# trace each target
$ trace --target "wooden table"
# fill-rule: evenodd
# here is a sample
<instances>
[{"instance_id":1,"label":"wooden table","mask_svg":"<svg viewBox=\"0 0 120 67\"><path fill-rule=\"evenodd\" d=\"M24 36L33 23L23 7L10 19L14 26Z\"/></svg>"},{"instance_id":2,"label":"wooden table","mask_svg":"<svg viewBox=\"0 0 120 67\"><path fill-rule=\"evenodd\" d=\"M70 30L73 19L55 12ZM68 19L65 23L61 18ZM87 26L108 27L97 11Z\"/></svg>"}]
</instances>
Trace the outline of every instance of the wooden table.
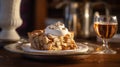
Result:
<instances>
[{"instance_id":1,"label":"wooden table","mask_svg":"<svg viewBox=\"0 0 120 67\"><path fill-rule=\"evenodd\" d=\"M104 55L90 55L87 57L83 59L81 59L77 57L73 56L75 57L64 59L66 58L62 58L58 60L53 60L55 59L51 60L52 59L44 60L40 60L39 58L39 60L26 57L25 55L22 55L18 53L13 53L6 50L2 48L0 50L0 67L28 67L26 66L33 67L120 67L120 43L111 43L111 47L115 50L117 50L118 53L113 55L106 55L108 54Z\"/></svg>"}]
</instances>

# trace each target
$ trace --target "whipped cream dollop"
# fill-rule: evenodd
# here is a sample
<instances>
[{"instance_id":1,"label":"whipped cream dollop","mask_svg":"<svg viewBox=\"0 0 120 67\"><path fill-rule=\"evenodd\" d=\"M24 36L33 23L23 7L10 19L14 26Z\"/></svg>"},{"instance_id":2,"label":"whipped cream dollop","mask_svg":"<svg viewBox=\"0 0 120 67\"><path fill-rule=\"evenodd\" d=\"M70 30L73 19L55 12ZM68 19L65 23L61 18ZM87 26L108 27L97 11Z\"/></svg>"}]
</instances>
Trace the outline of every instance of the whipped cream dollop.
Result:
<instances>
[{"instance_id":1,"label":"whipped cream dollop","mask_svg":"<svg viewBox=\"0 0 120 67\"><path fill-rule=\"evenodd\" d=\"M65 35L69 33L68 29L66 28L64 24L60 22L56 22L56 23L50 25L46 27L45 32L45 34L51 34L57 36L61 36Z\"/></svg>"}]
</instances>

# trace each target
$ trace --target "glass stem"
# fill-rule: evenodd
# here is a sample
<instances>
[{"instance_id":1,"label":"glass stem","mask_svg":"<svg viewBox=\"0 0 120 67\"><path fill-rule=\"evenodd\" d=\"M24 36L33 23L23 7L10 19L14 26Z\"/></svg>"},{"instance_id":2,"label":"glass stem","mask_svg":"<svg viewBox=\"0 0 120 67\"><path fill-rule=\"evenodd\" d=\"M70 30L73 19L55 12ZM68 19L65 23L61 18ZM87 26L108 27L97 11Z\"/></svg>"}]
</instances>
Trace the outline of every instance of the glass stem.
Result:
<instances>
[{"instance_id":1,"label":"glass stem","mask_svg":"<svg viewBox=\"0 0 120 67\"><path fill-rule=\"evenodd\" d=\"M108 43L108 39L103 39L103 45L102 45L105 50L107 49L108 51L109 48Z\"/></svg>"}]
</instances>

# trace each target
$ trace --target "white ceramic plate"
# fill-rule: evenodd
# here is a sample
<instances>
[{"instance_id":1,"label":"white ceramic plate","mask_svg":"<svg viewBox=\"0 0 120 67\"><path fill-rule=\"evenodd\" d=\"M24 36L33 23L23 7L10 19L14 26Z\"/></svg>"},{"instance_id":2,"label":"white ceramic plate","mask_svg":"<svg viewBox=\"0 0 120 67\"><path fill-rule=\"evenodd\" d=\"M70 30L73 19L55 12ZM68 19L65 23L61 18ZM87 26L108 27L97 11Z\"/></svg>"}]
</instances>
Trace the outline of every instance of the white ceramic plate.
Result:
<instances>
[{"instance_id":1,"label":"white ceramic plate","mask_svg":"<svg viewBox=\"0 0 120 67\"><path fill-rule=\"evenodd\" d=\"M9 44L3 47L5 48L5 49L9 51L23 54L30 55L38 55L39 56L44 55L48 56L53 55L59 56L63 55L61 56L66 55L83 55L90 54L94 52L95 48L93 45L88 45L90 46L81 43L77 43L78 47L78 49L72 50L66 50L56 51L50 50L52 51L44 50L39 50L33 49L30 47L30 43L22 43L24 44L12 43L14 44Z\"/></svg>"},{"instance_id":2,"label":"white ceramic plate","mask_svg":"<svg viewBox=\"0 0 120 67\"><path fill-rule=\"evenodd\" d=\"M32 49L30 48L30 44L28 43L23 43L25 44L21 43L22 44L18 43L12 43L14 44L9 44L4 46L5 49L11 52L18 53L24 56L25 57L38 60L42 60L46 61L44 60L48 61L49 58L50 61L50 63L52 59L54 61L59 60L57 61L62 60L63 62L63 59L70 61L73 59L74 60L78 60L88 58L90 55L91 54L95 52L96 46L97 45L92 44L88 43L90 44L82 43L78 43L76 44L80 47L76 50L67 50L57 51L53 51L39 50Z\"/></svg>"}]
</instances>

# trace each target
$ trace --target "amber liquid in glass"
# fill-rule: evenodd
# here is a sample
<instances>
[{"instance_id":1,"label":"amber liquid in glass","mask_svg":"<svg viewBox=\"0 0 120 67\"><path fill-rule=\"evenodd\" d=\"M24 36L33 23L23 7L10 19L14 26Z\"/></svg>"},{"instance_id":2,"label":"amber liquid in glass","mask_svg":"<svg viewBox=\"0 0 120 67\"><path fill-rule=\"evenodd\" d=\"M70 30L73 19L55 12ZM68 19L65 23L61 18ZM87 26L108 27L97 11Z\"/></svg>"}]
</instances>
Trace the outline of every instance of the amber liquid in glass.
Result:
<instances>
[{"instance_id":1,"label":"amber liquid in glass","mask_svg":"<svg viewBox=\"0 0 120 67\"><path fill-rule=\"evenodd\" d=\"M115 33L116 33L117 29L117 23L96 23L98 22L94 23L94 29L97 34L100 38L107 39L108 39L112 38Z\"/></svg>"}]
</instances>

